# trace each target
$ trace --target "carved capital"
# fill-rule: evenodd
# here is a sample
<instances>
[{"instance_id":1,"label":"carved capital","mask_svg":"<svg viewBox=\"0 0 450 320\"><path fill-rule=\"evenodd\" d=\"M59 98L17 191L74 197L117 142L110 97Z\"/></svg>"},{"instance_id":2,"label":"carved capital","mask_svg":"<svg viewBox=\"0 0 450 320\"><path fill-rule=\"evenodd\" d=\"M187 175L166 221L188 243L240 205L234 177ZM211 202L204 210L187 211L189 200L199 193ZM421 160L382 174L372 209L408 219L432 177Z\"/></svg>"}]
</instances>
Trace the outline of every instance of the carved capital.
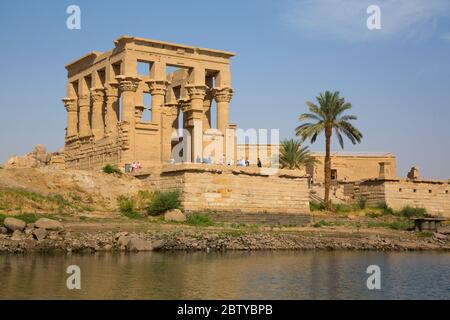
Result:
<instances>
[{"instance_id":1,"label":"carved capital","mask_svg":"<svg viewBox=\"0 0 450 320\"><path fill-rule=\"evenodd\" d=\"M196 99L204 99L206 94L206 86L204 85L191 85L189 84L185 86L185 87L188 92L189 96L191 100Z\"/></svg>"},{"instance_id":2,"label":"carved capital","mask_svg":"<svg viewBox=\"0 0 450 320\"><path fill-rule=\"evenodd\" d=\"M214 88L213 90L215 102L230 102L233 95L233 91L231 88L227 87L222 87L220 88Z\"/></svg>"},{"instance_id":3,"label":"carved capital","mask_svg":"<svg viewBox=\"0 0 450 320\"><path fill-rule=\"evenodd\" d=\"M134 92L136 91L140 81L141 81L141 78L133 76L128 76L120 75L115 78L119 81L119 89L123 92L129 91Z\"/></svg>"},{"instance_id":4,"label":"carved capital","mask_svg":"<svg viewBox=\"0 0 450 320\"><path fill-rule=\"evenodd\" d=\"M181 99L179 100L178 101L178 108L183 112L187 111L189 108L191 104L189 100L187 99Z\"/></svg>"},{"instance_id":5,"label":"carved capital","mask_svg":"<svg viewBox=\"0 0 450 320\"><path fill-rule=\"evenodd\" d=\"M143 111L144 113L145 107L142 105L136 105L135 108L135 115L136 121L140 121L142 117Z\"/></svg>"},{"instance_id":6,"label":"carved capital","mask_svg":"<svg viewBox=\"0 0 450 320\"><path fill-rule=\"evenodd\" d=\"M67 112L76 112L77 110L77 99L73 98L72 98L67 97L62 99L63 102Z\"/></svg>"},{"instance_id":7,"label":"carved capital","mask_svg":"<svg viewBox=\"0 0 450 320\"><path fill-rule=\"evenodd\" d=\"M80 95L78 101L78 106L79 104L80 108L82 107L89 107L90 105L90 95L88 94L82 94L84 95Z\"/></svg>"},{"instance_id":8,"label":"carved capital","mask_svg":"<svg viewBox=\"0 0 450 320\"><path fill-rule=\"evenodd\" d=\"M118 91L119 83L117 82L109 82L106 84L105 93L107 97L107 98L112 97L118 97L119 93Z\"/></svg>"},{"instance_id":9,"label":"carved capital","mask_svg":"<svg viewBox=\"0 0 450 320\"><path fill-rule=\"evenodd\" d=\"M91 91L91 99L93 103L101 103L103 102L104 94L104 89L102 88L92 88Z\"/></svg>"},{"instance_id":10,"label":"carved capital","mask_svg":"<svg viewBox=\"0 0 450 320\"><path fill-rule=\"evenodd\" d=\"M148 84L150 93L153 95L165 95L167 91L167 87L170 83L166 80L149 80L145 82Z\"/></svg>"}]
</instances>

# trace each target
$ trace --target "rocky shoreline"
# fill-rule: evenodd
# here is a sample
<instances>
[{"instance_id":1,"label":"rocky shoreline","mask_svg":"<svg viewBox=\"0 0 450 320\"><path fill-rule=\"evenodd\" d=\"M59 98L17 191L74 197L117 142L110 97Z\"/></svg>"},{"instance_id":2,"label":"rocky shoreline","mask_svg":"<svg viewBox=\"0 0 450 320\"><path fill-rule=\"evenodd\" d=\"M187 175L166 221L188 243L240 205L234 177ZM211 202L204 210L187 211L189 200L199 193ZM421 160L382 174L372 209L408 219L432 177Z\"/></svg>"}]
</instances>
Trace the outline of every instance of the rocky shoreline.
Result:
<instances>
[{"instance_id":1,"label":"rocky shoreline","mask_svg":"<svg viewBox=\"0 0 450 320\"><path fill-rule=\"evenodd\" d=\"M390 251L408 251L429 250L450 251L450 237L445 234L435 233L420 237L412 232L399 232L391 235L369 234L357 231L335 232L331 230L298 231L292 232L283 231L215 230L198 228L193 229L151 230L136 232L124 231L118 232L111 228L115 225L108 225L106 229L93 229L89 231L71 230L57 220L42 218L33 223L27 223L16 218L8 217L3 221L4 227L0 227L0 253L14 253L53 252L72 253L119 252L161 251L212 251L245 250L249 251L262 250L367 250Z\"/></svg>"},{"instance_id":2,"label":"rocky shoreline","mask_svg":"<svg viewBox=\"0 0 450 320\"><path fill-rule=\"evenodd\" d=\"M450 240L448 236L437 234L430 237L422 238L416 236L394 237L383 237L376 235L355 235L341 236L326 234L309 234L270 232L239 233L183 230L169 231L151 231L134 233L109 231L73 233L65 230L49 231L45 239L38 240L31 233L25 234L20 238L5 234L0 235L0 253L6 254L11 253L79 253L112 252L163 251L212 251L245 250L249 251L264 250L346 250L353 251L360 250L393 251L420 251L425 250L450 251Z\"/></svg>"}]
</instances>

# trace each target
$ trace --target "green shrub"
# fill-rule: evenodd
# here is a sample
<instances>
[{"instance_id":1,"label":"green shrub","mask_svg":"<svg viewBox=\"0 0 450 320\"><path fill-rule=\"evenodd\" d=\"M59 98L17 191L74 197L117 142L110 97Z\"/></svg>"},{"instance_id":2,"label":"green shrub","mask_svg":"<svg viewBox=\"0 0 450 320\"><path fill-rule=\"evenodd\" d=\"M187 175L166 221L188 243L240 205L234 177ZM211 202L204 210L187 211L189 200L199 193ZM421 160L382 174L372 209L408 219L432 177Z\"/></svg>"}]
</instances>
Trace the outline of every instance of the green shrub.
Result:
<instances>
[{"instance_id":1,"label":"green shrub","mask_svg":"<svg viewBox=\"0 0 450 320\"><path fill-rule=\"evenodd\" d=\"M363 210L365 209L367 205L367 201L366 197L359 197L358 200L358 205L359 209Z\"/></svg>"},{"instance_id":2,"label":"green shrub","mask_svg":"<svg viewBox=\"0 0 450 320\"><path fill-rule=\"evenodd\" d=\"M23 213L25 214L15 215L13 217L26 222L27 223L33 223L35 222L40 218L35 215L36 214L30 213Z\"/></svg>"},{"instance_id":3,"label":"green shrub","mask_svg":"<svg viewBox=\"0 0 450 320\"><path fill-rule=\"evenodd\" d=\"M152 199L149 204L147 208L147 213L154 216L161 214L169 210L177 209L181 209L181 202L180 198L181 194L180 190L176 189L177 190L165 191L157 191L153 193Z\"/></svg>"},{"instance_id":4,"label":"green shrub","mask_svg":"<svg viewBox=\"0 0 450 320\"><path fill-rule=\"evenodd\" d=\"M350 205L345 204L341 204L339 203L337 204L332 204L332 211L336 212L337 213L346 213L354 211L354 207Z\"/></svg>"},{"instance_id":5,"label":"green shrub","mask_svg":"<svg viewBox=\"0 0 450 320\"><path fill-rule=\"evenodd\" d=\"M116 174L121 175L122 173L120 169L116 166L115 166L108 164L104 166L102 170L103 170L104 173L111 174Z\"/></svg>"},{"instance_id":6,"label":"green shrub","mask_svg":"<svg viewBox=\"0 0 450 320\"><path fill-rule=\"evenodd\" d=\"M325 209L325 205L321 203L313 201L310 201L310 211L323 211Z\"/></svg>"},{"instance_id":7,"label":"green shrub","mask_svg":"<svg viewBox=\"0 0 450 320\"><path fill-rule=\"evenodd\" d=\"M0 214L0 226L3 226L3 222L6 217L6 215L2 214Z\"/></svg>"},{"instance_id":8,"label":"green shrub","mask_svg":"<svg viewBox=\"0 0 450 320\"><path fill-rule=\"evenodd\" d=\"M213 221L208 217L204 215L196 214L192 215L190 215L187 217L186 224L190 225L195 226L205 227L214 225Z\"/></svg>"},{"instance_id":9,"label":"green shrub","mask_svg":"<svg viewBox=\"0 0 450 320\"><path fill-rule=\"evenodd\" d=\"M401 209L398 213L400 216L408 218L417 217L425 217L426 213L426 209L418 207L414 207L406 206L405 207Z\"/></svg>"},{"instance_id":10,"label":"green shrub","mask_svg":"<svg viewBox=\"0 0 450 320\"><path fill-rule=\"evenodd\" d=\"M390 215L394 214L394 210L390 207L388 206L386 202L381 202L375 207L378 209L382 210L383 214L386 215Z\"/></svg>"},{"instance_id":11,"label":"green shrub","mask_svg":"<svg viewBox=\"0 0 450 320\"><path fill-rule=\"evenodd\" d=\"M134 214L135 205L133 199L129 197L124 196L120 196L117 200L118 206L121 213L127 216L132 214L133 212Z\"/></svg>"},{"instance_id":12,"label":"green shrub","mask_svg":"<svg viewBox=\"0 0 450 320\"><path fill-rule=\"evenodd\" d=\"M134 211L130 212L127 212L123 214L130 219L137 219L142 218L142 215L140 213Z\"/></svg>"}]
</instances>

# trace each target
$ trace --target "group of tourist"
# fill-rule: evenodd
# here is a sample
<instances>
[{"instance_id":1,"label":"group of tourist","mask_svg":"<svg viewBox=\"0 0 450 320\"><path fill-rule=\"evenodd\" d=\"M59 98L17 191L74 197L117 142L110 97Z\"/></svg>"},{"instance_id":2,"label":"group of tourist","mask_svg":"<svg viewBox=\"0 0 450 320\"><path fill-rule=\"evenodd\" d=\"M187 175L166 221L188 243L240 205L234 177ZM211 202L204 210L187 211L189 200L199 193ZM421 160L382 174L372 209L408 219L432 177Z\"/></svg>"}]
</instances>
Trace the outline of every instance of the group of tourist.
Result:
<instances>
[{"instance_id":1,"label":"group of tourist","mask_svg":"<svg viewBox=\"0 0 450 320\"><path fill-rule=\"evenodd\" d=\"M204 158L199 157L201 156L197 156L195 160L195 163L209 164L214 164L212 160L211 156ZM225 155L223 155L215 164L220 165L226 165L231 166L235 165L233 159L230 159L227 163L225 160ZM239 166L243 166L247 167L250 166L250 161L246 158L242 157L237 161L236 165ZM262 167L262 163L259 157L257 160L257 165L258 167ZM175 159L171 158L169 161L170 164L176 164Z\"/></svg>"},{"instance_id":2,"label":"group of tourist","mask_svg":"<svg viewBox=\"0 0 450 320\"><path fill-rule=\"evenodd\" d=\"M133 162L131 166L131 172L137 171L138 170L142 168L142 166L140 162L138 160L137 162Z\"/></svg>"}]
</instances>

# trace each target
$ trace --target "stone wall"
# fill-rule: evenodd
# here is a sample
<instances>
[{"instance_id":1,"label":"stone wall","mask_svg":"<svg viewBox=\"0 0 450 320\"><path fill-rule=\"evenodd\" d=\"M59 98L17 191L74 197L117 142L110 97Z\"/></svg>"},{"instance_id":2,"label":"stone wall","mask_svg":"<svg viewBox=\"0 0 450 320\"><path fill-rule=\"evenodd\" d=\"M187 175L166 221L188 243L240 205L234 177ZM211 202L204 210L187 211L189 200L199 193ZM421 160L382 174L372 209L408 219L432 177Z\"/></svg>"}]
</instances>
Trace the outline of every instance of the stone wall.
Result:
<instances>
[{"instance_id":1,"label":"stone wall","mask_svg":"<svg viewBox=\"0 0 450 320\"><path fill-rule=\"evenodd\" d=\"M119 165L121 158L122 147L121 144L110 139L104 139L95 143L88 141L84 143L80 141L76 141L65 146L65 164L67 169L100 170L104 165L109 164Z\"/></svg>"},{"instance_id":2,"label":"stone wall","mask_svg":"<svg viewBox=\"0 0 450 320\"><path fill-rule=\"evenodd\" d=\"M385 178L396 178L396 159L394 155L389 153L383 154L355 154L333 153L331 156L331 168L336 171L338 181L353 181L378 178L380 174L380 163L385 163ZM313 155L319 162L307 168L307 173L310 174L314 182L324 182L324 154L318 153L314 153Z\"/></svg>"},{"instance_id":3,"label":"stone wall","mask_svg":"<svg viewBox=\"0 0 450 320\"><path fill-rule=\"evenodd\" d=\"M188 164L184 165L171 165L165 166L160 174L142 174L150 189L157 189L161 190L179 188L182 192L182 200L185 211L190 212L223 212L261 214L309 214L309 191L307 178L303 173L290 170L278 170L274 175L269 175L263 169L262 173L258 168L245 168L195 164Z\"/></svg>"},{"instance_id":4,"label":"stone wall","mask_svg":"<svg viewBox=\"0 0 450 320\"><path fill-rule=\"evenodd\" d=\"M375 205L379 203L385 202L395 210L399 210L408 205L414 207L422 207L426 209L429 214L436 215L442 215L446 217L450 217L450 183L446 181L403 180L370 180L362 182L359 186L360 195L367 199L369 205Z\"/></svg>"}]
</instances>

